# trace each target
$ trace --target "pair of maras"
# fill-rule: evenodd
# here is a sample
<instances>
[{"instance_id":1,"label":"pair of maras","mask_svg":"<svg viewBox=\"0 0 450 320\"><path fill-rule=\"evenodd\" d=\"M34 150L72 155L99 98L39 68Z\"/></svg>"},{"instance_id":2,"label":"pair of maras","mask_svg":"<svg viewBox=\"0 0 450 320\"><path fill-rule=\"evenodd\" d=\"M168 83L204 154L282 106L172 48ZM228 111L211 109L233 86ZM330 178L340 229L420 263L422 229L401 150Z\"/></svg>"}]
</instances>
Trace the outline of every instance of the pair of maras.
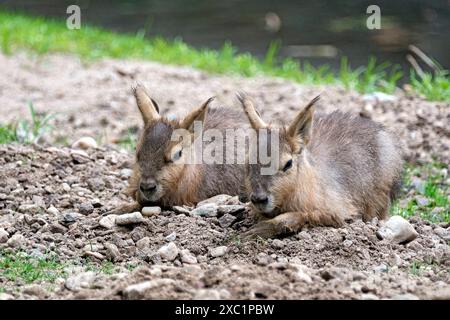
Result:
<instances>
[{"instance_id":1,"label":"pair of maras","mask_svg":"<svg viewBox=\"0 0 450 320\"><path fill-rule=\"evenodd\" d=\"M148 95L142 85L137 85L134 89L135 98L144 122L144 128L137 144L135 165L127 192L136 202L117 209L116 213L135 210L147 205L173 206L178 205L193 205L200 201L219 194L237 195L250 200L251 208L261 220L245 233L243 237L270 237L299 231L303 226L341 226L346 220L360 217L364 220L386 217L393 197L400 184L403 164L401 145L391 132L382 125L360 115L336 111L329 114L314 114L314 107L318 97L306 105L287 126L267 124L262 120L251 99L245 95L237 94L247 118L239 110L228 108L208 108L211 98L180 120L169 119L160 115L158 105ZM223 142L220 146L234 146L233 155L249 154L250 150L257 150L256 161L250 161L248 155L243 163L201 163L188 161L197 140L204 147L208 143L194 131L196 120L202 124L202 133L212 130L223 132L240 128L246 132L259 131L254 140L248 139L250 143L238 144L234 141ZM275 168L268 174L262 174L266 164L261 163L260 150L267 149L277 159ZM175 133L180 131L187 133L188 139L174 139Z\"/></svg>"}]
</instances>

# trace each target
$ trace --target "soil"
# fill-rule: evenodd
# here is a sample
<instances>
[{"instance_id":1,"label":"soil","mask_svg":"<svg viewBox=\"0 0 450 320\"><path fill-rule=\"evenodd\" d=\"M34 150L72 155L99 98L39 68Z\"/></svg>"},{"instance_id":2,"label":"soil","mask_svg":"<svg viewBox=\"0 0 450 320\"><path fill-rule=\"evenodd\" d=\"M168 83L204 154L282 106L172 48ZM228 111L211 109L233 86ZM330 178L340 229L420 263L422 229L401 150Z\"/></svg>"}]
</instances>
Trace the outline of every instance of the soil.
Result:
<instances>
[{"instance_id":1,"label":"soil","mask_svg":"<svg viewBox=\"0 0 450 320\"><path fill-rule=\"evenodd\" d=\"M337 108L361 113L392 127L405 144L410 161L429 161L433 158L445 163L450 163L449 105L441 102L431 102L400 92L393 97L394 101L382 101L337 87L303 86L279 79L265 78L248 79L228 76L213 76L188 68L137 61L103 60L84 64L72 56L52 55L41 57L19 54L14 56L0 56L2 71L0 75L0 122L12 121L29 116L25 104L31 99L37 111L56 113L52 130L39 145L0 145L0 225L8 234L8 243L0 243L3 252L22 250L32 256L55 255L65 266L65 277L58 278L54 283L42 282L27 284L20 280L12 281L0 275L0 286L4 288L3 296L31 299L138 299L142 298L177 299L207 298L226 299L450 299L450 250L448 245L449 223L434 224L416 217L408 219L419 234L415 240L406 244L396 244L376 237L380 222L376 220L366 223L354 221L339 229L327 228L308 229L289 237L264 241L241 242L238 236L252 225L253 219L248 210L227 217L232 223L226 223L225 217L199 217L168 210L132 225L105 227L99 224L106 212L129 200L120 192L126 187L133 156L114 144L130 130L136 130L142 125L129 87L137 80L145 84L165 114L180 115L212 95L217 95L216 103L239 107L234 95L238 89L254 96L264 119L287 120L309 99L321 92L322 98L318 110L329 111ZM64 137L69 145L82 136L97 137L99 148L87 150L86 155L59 144ZM115 267L109 272L88 271L86 260L100 267L110 259ZM179 252L174 258L163 258L158 249L172 242ZM229 202L240 205L233 197Z\"/></svg>"}]
</instances>

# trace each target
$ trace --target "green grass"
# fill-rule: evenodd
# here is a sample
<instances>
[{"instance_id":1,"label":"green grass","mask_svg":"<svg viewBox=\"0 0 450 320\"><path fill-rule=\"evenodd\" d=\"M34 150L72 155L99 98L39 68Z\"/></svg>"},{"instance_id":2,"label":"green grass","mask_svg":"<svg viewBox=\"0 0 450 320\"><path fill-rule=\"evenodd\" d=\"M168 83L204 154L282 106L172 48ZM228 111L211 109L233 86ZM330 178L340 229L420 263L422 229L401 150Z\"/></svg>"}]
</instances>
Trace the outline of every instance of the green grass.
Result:
<instances>
[{"instance_id":1,"label":"green grass","mask_svg":"<svg viewBox=\"0 0 450 320\"><path fill-rule=\"evenodd\" d=\"M449 72L445 70L440 70L434 75L427 73L420 78L413 72L411 73L410 78L411 84L415 91L420 95L428 99L429 100L433 100L450 102L450 81Z\"/></svg>"},{"instance_id":2,"label":"green grass","mask_svg":"<svg viewBox=\"0 0 450 320\"><path fill-rule=\"evenodd\" d=\"M23 252L11 253L3 251L0 251L0 278L5 278L11 281L22 281L26 283L43 282L43 281L52 283L59 277L64 277L64 266L55 256L47 256L40 258L30 257Z\"/></svg>"},{"instance_id":3,"label":"green grass","mask_svg":"<svg viewBox=\"0 0 450 320\"><path fill-rule=\"evenodd\" d=\"M126 59L132 58L150 60L170 64L191 66L208 72L234 74L249 77L260 75L281 77L301 83L312 84L336 84L362 92L369 92L380 91L389 93L394 91L398 81L402 74L398 66L393 66L386 62L378 64L374 58L369 58L367 66L360 67L355 69L351 68L347 59L342 59L340 71L336 72L331 71L328 65L314 67L307 62L301 63L293 59L278 60L277 56L280 45L277 41L271 44L264 59L260 60L248 53L240 53L227 41L220 50L202 49L196 49L186 44L180 39L169 41L160 37L144 38L146 30L141 30L135 34L119 34L96 27L84 25L78 30L71 30L67 29L64 22L40 17L32 17L21 14L5 12L0 12L0 43L2 51L8 55L23 49L42 54L50 52L66 52L78 55L84 59L89 60L107 57ZM430 92L427 82L416 79L412 84L413 88L417 88L420 93L431 99L445 100L448 93ZM442 75L438 81L444 89L450 81L446 75ZM438 80L431 79L432 84Z\"/></svg>"},{"instance_id":4,"label":"green grass","mask_svg":"<svg viewBox=\"0 0 450 320\"><path fill-rule=\"evenodd\" d=\"M32 103L30 102L28 106L30 113L31 120L21 120L17 122L13 123L5 124L0 124L0 144L4 144L12 142L17 142L27 144L34 143L38 143L42 136L53 128L49 122L54 118L54 114L38 114L34 108Z\"/></svg>"},{"instance_id":5,"label":"green grass","mask_svg":"<svg viewBox=\"0 0 450 320\"><path fill-rule=\"evenodd\" d=\"M404 201L396 201L391 208L391 214L398 215L405 217L410 217L416 215L433 222L450 222L450 205L448 197L449 193L449 186L446 182L441 170L447 167L443 164L437 163L430 163L418 166L407 165L405 172L403 189L404 197L414 189L412 182L412 176L423 177L423 190L414 192L414 197L410 196ZM422 206L418 203L415 196L425 197L428 201L428 205ZM432 212L436 208L442 208L440 212Z\"/></svg>"}]
</instances>

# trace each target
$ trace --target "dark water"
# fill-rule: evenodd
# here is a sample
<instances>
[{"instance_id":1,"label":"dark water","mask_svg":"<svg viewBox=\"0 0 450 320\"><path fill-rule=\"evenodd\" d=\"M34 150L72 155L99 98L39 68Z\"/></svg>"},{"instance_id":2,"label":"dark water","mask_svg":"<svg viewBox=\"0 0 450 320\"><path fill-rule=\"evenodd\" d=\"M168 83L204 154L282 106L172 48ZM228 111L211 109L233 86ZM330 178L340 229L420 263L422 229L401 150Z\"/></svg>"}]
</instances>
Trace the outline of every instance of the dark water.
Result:
<instances>
[{"instance_id":1,"label":"dark water","mask_svg":"<svg viewBox=\"0 0 450 320\"><path fill-rule=\"evenodd\" d=\"M225 41L229 40L242 51L248 51L261 57L266 53L270 41L280 40L282 45L280 55L284 57L288 56L309 61L315 65L326 63L336 69L342 56L347 56L354 67L366 64L369 55L373 55L381 61L388 61L400 64L405 68L409 67L405 57L408 52L408 44L414 44L438 61L445 68L450 68L450 0L400 0L364 1L360 0L346 1L321 0L315 1L294 1L254 0L244 1L230 0L226 1L176 0L171 1L153 0L121 1L111 0L107 1L45 0L38 1L26 0L0 0L0 8L16 9L29 13L66 19L66 7L71 4L78 4L81 8L83 22L102 26L120 32L134 32L144 29L148 36L159 35L169 38L181 37L185 42L197 47L220 48ZM366 26L366 9L371 4L377 4L381 9L381 31L369 30Z\"/></svg>"}]
</instances>

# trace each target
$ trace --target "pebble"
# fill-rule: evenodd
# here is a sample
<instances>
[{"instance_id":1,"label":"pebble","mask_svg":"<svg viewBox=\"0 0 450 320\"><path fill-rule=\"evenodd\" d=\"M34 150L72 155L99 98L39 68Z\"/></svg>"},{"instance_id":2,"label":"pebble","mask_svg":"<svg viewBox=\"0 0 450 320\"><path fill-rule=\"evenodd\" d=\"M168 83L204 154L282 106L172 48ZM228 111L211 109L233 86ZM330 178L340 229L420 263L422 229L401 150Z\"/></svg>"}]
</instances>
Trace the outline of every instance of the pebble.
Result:
<instances>
[{"instance_id":1,"label":"pebble","mask_svg":"<svg viewBox=\"0 0 450 320\"><path fill-rule=\"evenodd\" d=\"M175 213L179 214L190 215L190 210L187 209L183 207L179 206L173 206L172 209Z\"/></svg>"},{"instance_id":2,"label":"pebble","mask_svg":"<svg viewBox=\"0 0 450 320\"><path fill-rule=\"evenodd\" d=\"M124 178L128 178L132 176L133 172L133 170L128 168L125 168L121 170L119 174L120 176L120 177Z\"/></svg>"},{"instance_id":3,"label":"pebble","mask_svg":"<svg viewBox=\"0 0 450 320\"><path fill-rule=\"evenodd\" d=\"M124 298L132 300L139 299L143 299L148 291L153 291L159 287L171 285L175 283L174 279L160 278L162 279L157 279L143 282L136 284L131 285L125 288L123 292Z\"/></svg>"},{"instance_id":4,"label":"pebble","mask_svg":"<svg viewBox=\"0 0 450 320\"><path fill-rule=\"evenodd\" d=\"M419 193L424 194L425 192L425 182L421 179L417 177L413 176L412 179L411 183L414 187Z\"/></svg>"},{"instance_id":5,"label":"pebble","mask_svg":"<svg viewBox=\"0 0 450 320\"><path fill-rule=\"evenodd\" d=\"M71 189L71 187L66 183L62 183L62 187L64 191L69 192Z\"/></svg>"},{"instance_id":6,"label":"pebble","mask_svg":"<svg viewBox=\"0 0 450 320\"><path fill-rule=\"evenodd\" d=\"M161 247L158 251L158 253L161 257L162 258L168 260L166 261L171 261L175 260L178 255L179 252L177 247L174 242L170 242L170 243Z\"/></svg>"},{"instance_id":7,"label":"pebble","mask_svg":"<svg viewBox=\"0 0 450 320\"><path fill-rule=\"evenodd\" d=\"M0 243L4 243L7 242L9 237L9 233L5 230L2 228L0 228Z\"/></svg>"},{"instance_id":8,"label":"pebble","mask_svg":"<svg viewBox=\"0 0 450 320\"><path fill-rule=\"evenodd\" d=\"M388 266L385 264L381 264L379 265L374 267L373 270L376 273L381 273L388 272Z\"/></svg>"},{"instance_id":9,"label":"pebble","mask_svg":"<svg viewBox=\"0 0 450 320\"><path fill-rule=\"evenodd\" d=\"M444 241L449 242L450 242L450 232L449 228L445 229L441 227L437 227L434 229L434 233L443 239ZM1 239L0 241L1 243Z\"/></svg>"},{"instance_id":10,"label":"pebble","mask_svg":"<svg viewBox=\"0 0 450 320\"><path fill-rule=\"evenodd\" d=\"M220 194L204 200L197 203L197 208L203 206L207 204L215 204L216 206L220 205L224 205L228 203L228 201L232 200L233 197L229 195L224 194Z\"/></svg>"},{"instance_id":11,"label":"pebble","mask_svg":"<svg viewBox=\"0 0 450 320\"><path fill-rule=\"evenodd\" d=\"M125 214L117 216L116 215L115 222L118 225L128 225L132 224L141 223L145 220L140 212L132 212L134 213Z\"/></svg>"},{"instance_id":12,"label":"pebble","mask_svg":"<svg viewBox=\"0 0 450 320\"><path fill-rule=\"evenodd\" d=\"M228 213L226 213L218 219L219 223L219 225L223 228L227 228L231 226L237 219L236 217Z\"/></svg>"},{"instance_id":13,"label":"pebble","mask_svg":"<svg viewBox=\"0 0 450 320\"><path fill-rule=\"evenodd\" d=\"M60 214L59 210L54 207L55 206L50 206L47 210L48 213L52 215L57 216Z\"/></svg>"},{"instance_id":14,"label":"pebble","mask_svg":"<svg viewBox=\"0 0 450 320\"><path fill-rule=\"evenodd\" d=\"M121 260L120 259L120 252L118 248L115 244L111 243L105 243L106 253L107 260L108 259L114 262Z\"/></svg>"},{"instance_id":15,"label":"pebble","mask_svg":"<svg viewBox=\"0 0 450 320\"><path fill-rule=\"evenodd\" d=\"M416 203L420 206L425 207L429 205L430 201L426 198L422 196L416 196L415 199Z\"/></svg>"},{"instance_id":16,"label":"pebble","mask_svg":"<svg viewBox=\"0 0 450 320\"><path fill-rule=\"evenodd\" d=\"M404 244L409 242L417 238L418 234L415 230L413 226L406 220L400 216L393 216L383 223L383 224L376 233L377 237L381 239L386 239L395 243Z\"/></svg>"},{"instance_id":17,"label":"pebble","mask_svg":"<svg viewBox=\"0 0 450 320\"><path fill-rule=\"evenodd\" d=\"M220 300L227 299L231 296L228 290L224 289L216 290L218 289L200 289L195 293L194 298L194 300Z\"/></svg>"},{"instance_id":18,"label":"pebble","mask_svg":"<svg viewBox=\"0 0 450 320\"><path fill-rule=\"evenodd\" d=\"M246 207L242 205L222 205L218 206L218 214L221 215L227 214L234 215L235 215L244 211Z\"/></svg>"},{"instance_id":19,"label":"pebble","mask_svg":"<svg viewBox=\"0 0 450 320\"><path fill-rule=\"evenodd\" d=\"M86 150L90 148L97 148L97 142L91 137L83 137L79 139L72 144L71 148L76 149L81 149Z\"/></svg>"},{"instance_id":20,"label":"pebble","mask_svg":"<svg viewBox=\"0 0 450 320\"><path fill-rule=\"evenodd\" d=\"M274 239L272 242L272 246L276 249L280 249L284 248L285 244L284 241L283 241L279 239Z\"/></svg>"},{"instance_id":21,"label":"pebble","mask_svg":"<svg viewBox=\"0 0 450 320\"><path fill-rule=\"evenodd\" d=\"M24 205L20 205L18 209L19 212L23 213L36 214L41 212L39 211L43 210L38 205L34 204L22 204Z\"/></svg>"},{"instance_id":22,"label":"pebble","mask_svg":"<svg viewBox=\"0 0 450 320\"><path fill-rule=\"evenodd\" d=\"M136 242L136 247L140 249L141 250L143 250L149 247L150 243L150 238L148 237L144 237L142 238Z\"/></svg>"},{"instance_id":23,"label":"pebble","mask_svg":"<svg viewBox=\"0 0 450 320\"><path fill-rule=\"evenodd\" d=\"M195 264L197 263L197 259L188 249L184 249L180 251L180 255L181 259L182 262L188 264Z\"/></svg>"},{"instance_id":24,"label":"pebble","mask_svg":"<svg viewBox=\"0 0 450 320\"><path fill-rule=\"evenodd\" d=\"M79 212L84 215L88 215L92 213L94 210L94 208L92 204L88 203L82 203L79 208Z\"/></svg>"},{"instance_id":25,"label":"pebble","mask_svg":"<svg viewBox=\"0 0 450 320\"><path fill-rule=\"evenodd\" d=\"M201 206L199 206L190 212L190 215L193 216L216 217L217 216L217 212L218 208L217 204L213 203L208 203Z\"/></svg>"},{"instance_id":26,"label":"pebble","mask_svg":"<svg viewBox=\"0 0 450 320\"><path fill-rule=\"evenodd\" d=\"M6 242L8 246L15 248L17 248L21 247L25 244L26 240L24 236L16 233Z\"/></svg>"},{"instance_id":27,"label":"pebble","mask_svg":"<svg viewBox=\"0 0 450 320\"><path fill-rule=\"evenodd\" d=\"M104 260L105 257L100 253L99 252L89 251L85 251L84 254L86 256L88 256L96 258L100 260Z\"/></svg>"},{"instance_id":28,"label":"pebble","mask_svg":"<svg viewBox=\"0 0 450 320\"><path fill-rule=\"evenodd\" d=\"M400 294L396 295L391 298L393 300L419 300L419 296L418 298L416 295L408 293L404 293L406 294Z\"/></svg>"},{"instance_id":29,"label":"pebble","mask_svg":"<svg viewBox=\"0 0 450 320\"><path fill-rule=\"evenodd\" d=\"M220 257L225 255L227 251L228 248L225 246L218 246L220 247L212 248L210 250L210 255L213 257Z\"/></svg>"},{"instance_id":30,"label":"pebble","mask_svg":"<svg viewBox=\"0 0 450 320\"><path fill-rule=\"evenodd\" d=\"M9 300L13 300L15 299L14 296L11 295L3 292L1 293L0 294L0 301Z\"/></svg>"},{"instance_id":31,"label":"pebble","mask_svg":"<svg viewBox=\"0 0 450 320\"><path fill-rule=\"evenodd\" d=\"M63 223L69 224L73 223L77 221L79 217L79 214L75 212L67 212L63 214L62 219Z\"/></svg>"},{"instance_id":32,"label":"pebble","mask_svg":"<svg viewBox=\"0 0 450 320\"><path fill-rule=\"evenodd\" d=\"M171 233L165 237L165 240L169 242L171 242L175 240L177 235L176 232L173 232Z\"/></svg>"},{"instance_id":33,"label":"pebble","mask_svg":"<svg viewBox=\"0 0 450 320\"><path fill-rule=\"evenodd\" d=\"M141 211L143 216L150 216L159 215L161 212L161 208L157 206L152 206L154 207L143 207Z\"/></svg>"},{"instance_id":34,"label":"pebble","mask_svg":"<svg viewBox=\"0 0 450 320\"><path fill-rule=\"evenodd\" d=\"M361 300L379 300L379 297L371 293L366 293L361 295Z\"/></svg>"},{"instance_id":35,"label":"pebble","mask_svg":"<svg viewBox=\"0 0 450 320\"><path fill-rule=\"evenodd\" d=\"M86 288L90 288L94 281L96 276L95 272L91 271L86 272L78 273L74 275L69 277L65 282L65 287L70 290L73 291L77 291Z\"/></svg>"},{"instance_id":36,"label":"pebble","mask_svg":"<svg viewBox=\"0 0 450 320\"><path fill-rule=\"evenodd\" d=\"M117 215L113 214L111 215L106 216L102 218L101 218L99 222L100 226L101 226L107 229L110 229L114 228L115 224L115 222Z\"/></svg>"}]
</instances>

